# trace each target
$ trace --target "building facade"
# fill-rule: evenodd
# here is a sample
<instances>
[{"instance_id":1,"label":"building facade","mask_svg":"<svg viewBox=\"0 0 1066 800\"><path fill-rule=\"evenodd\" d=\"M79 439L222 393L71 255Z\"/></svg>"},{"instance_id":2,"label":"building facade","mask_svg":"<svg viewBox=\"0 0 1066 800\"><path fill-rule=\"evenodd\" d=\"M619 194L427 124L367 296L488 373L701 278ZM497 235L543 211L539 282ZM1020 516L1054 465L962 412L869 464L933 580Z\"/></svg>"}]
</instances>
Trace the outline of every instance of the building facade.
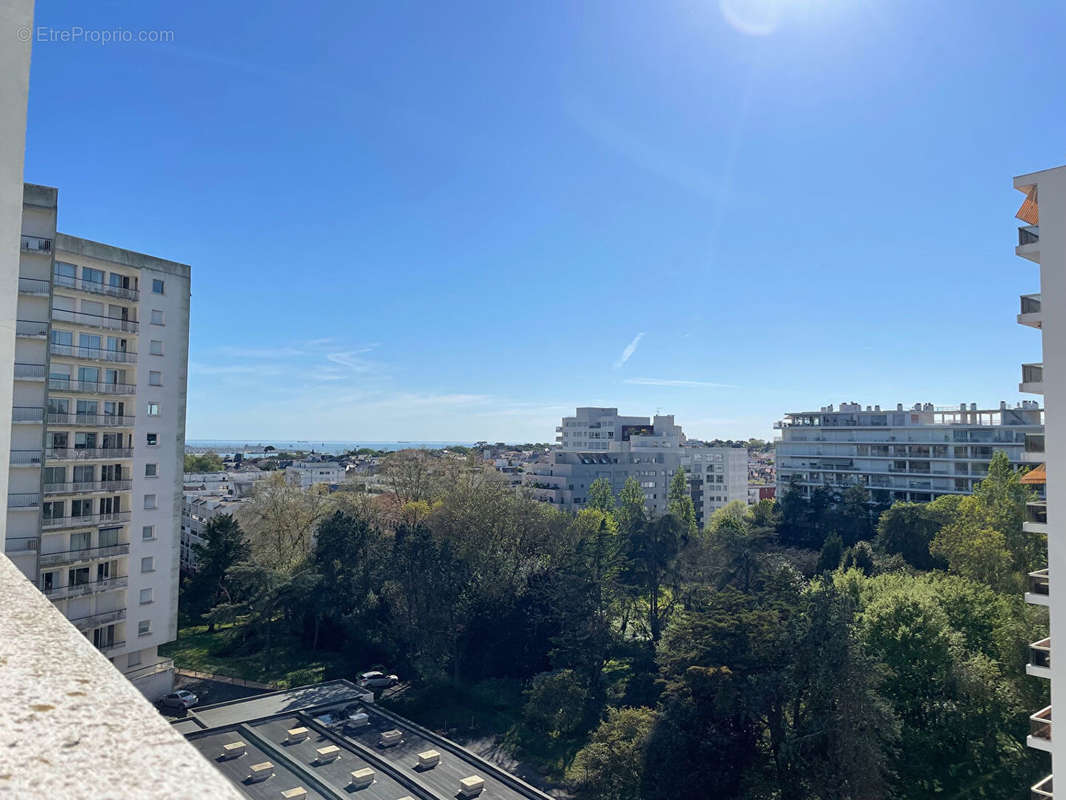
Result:
<instances>
[{"instance_id":1,"label":"building facade","mask_svg":"<svg viewBox=\"0 0 1066 800\"><path fill-rule=\"evenodd\" d=\"M178 557L187 376L190 272L187 266L56 232L57 190L28 184L24 188L10 430L11 444L4 552L109 659L151 696L167 685L172 676L159 667L158 646L175 638L179 563Z\"/></svg>"},{"instance_id":2,"label":"building facade","mask_svg":"<svg viewBox=\"0 0 1066 800\"><path fill-rule=\"evenodd\" d=\"M997 409L979 409L973 404L944 409L925 402L905 410L901 404L890 410L850 403L824 407L817 411L788 413L775 427L782 432L775 444L777 496L781 496L793 484L807 498L816 487L844 489L857 483L869 488L872 502L887 504L897 501L926 502L944 494L969 494L986 475L990 459L996 451L1004 451L1013 464L1023 463L1026 435L1043 433L1043 415L1038 401L1024 401L1013 408L1002 402Z\"/></svg>"},{"instance_id":3,"label":"building facade","mask_svg":"<svg viewBox=\"0 0 1066 800\"><path fill-rule=\"evenodd\" d=\"M338 484L344 481L346 473L344 467L334 462L295 462L289 466L285 467L285 479L291 485L306 489L316 485L329 485Z\"/></svg>"},{"instance_id":4,"label":"building facade","mask_svg":"<svg viewBox=\"0 0 1066 800\"><path fill-rule=\"evenodd\" d=\"M197 493L185 495L182 508L180 548L180 567L183 572L195 572L198 564L194 546L204 542L203 532L212 519L219 515L230 514L235 515L240 508L243 501L224 494Z\"/></svg>"},{"instance_id":5,"label":"building facade","mask_svg":"<svg viewBox=\"0 0 1066 800\"><path fill-rule=\"evenodd\" d=\"M1061 224L1066 218L1066 166L1016 177L1013 185L1026 196L1016 216L1025 224L1019 227L1016 254L1039 265L1039 293L1022 295L1017 321L1042 332L1042 361L1022 365L1020 391L1042 394L1046 410L1045 435L1029 437L1026 458L1034 464L1044 463L1045 498L1029 504L1024 530L1047 542L1047 567L1030 574L1026 601L1048 608L1048 636L1031 644L1027 673L1050 680L1050 705L1031 714L1028 746L1050 753L1049 776L1030 789L1033 800L1052 799L1052 775L1059 764L1066 764L1066 736L1053 737L1052 708L1066 706L1066 652L1056 656L1066 639L1058 630L1066 618L1066 594L1050 581L1049 575L1066 575L1066 544L1053 531L1062 525L1060 513L1066 506L1061 499L1066 463L1066 315L1050 313L1066 298L1066 228Z\"/></svg>"},{"instance_id":6,"label":"building facade","mask_svg":"<svg viewBox=\"0 0 1066 800\"><path fill-rule=\"evenodd\" d=\"M635 479L644 491L646 507L650 514L661 515L667 512L669 484L679 467L685 470L698 519L702 526L714 510L736 500L747 503L748 456L746 449L687 445L681 426L676 425L672 415L649 417L619 416L616 408L578 408L575 416L565 418L557 429L560 446L536 462L525 465L521 486L535 499L570 510L579 510L586 506L590 484L601 478L607 480L616 496L629 478Z\"/></svg>"}]
</instances>

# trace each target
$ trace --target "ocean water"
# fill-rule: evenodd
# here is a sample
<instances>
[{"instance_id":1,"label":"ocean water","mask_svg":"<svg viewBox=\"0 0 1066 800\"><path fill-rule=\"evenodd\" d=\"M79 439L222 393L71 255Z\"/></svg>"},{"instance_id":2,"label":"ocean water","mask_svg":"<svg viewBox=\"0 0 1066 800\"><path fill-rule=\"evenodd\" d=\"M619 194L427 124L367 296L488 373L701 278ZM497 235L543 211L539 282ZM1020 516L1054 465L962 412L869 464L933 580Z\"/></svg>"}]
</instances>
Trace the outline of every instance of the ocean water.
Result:
<instances>
[{"instance_id":1,"label":"ocean water","mask_svg":"<svg viewBox=\"0 0 1066 800\"><path fill-rule=\"evenodd\" d=\"M217 452L223 454L230 454L247 450L258 451L269 445L278 450L297 450L328 454L338 454L365 447L380 450L392 451L406 449L442 449L453 446L472 446L474 442L407 441L385 442L363 441L268 440L203 440L189 439L185 444L187 450L200 450Z\"/></svg>"}]
</instances>

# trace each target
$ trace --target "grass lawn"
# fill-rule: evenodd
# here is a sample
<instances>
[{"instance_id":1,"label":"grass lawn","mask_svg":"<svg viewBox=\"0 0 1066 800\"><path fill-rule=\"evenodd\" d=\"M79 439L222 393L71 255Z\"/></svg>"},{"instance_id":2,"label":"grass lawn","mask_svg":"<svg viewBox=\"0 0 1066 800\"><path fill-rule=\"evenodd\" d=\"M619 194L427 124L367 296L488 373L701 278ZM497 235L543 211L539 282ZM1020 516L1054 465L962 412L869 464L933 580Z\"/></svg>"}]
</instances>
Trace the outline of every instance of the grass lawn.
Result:
<instances>
[{"instance_id":1,"label":"grass lawn","mask_svg":"<svg viewBox=\"0 0 1066 800\"><path fill-rule=\"evenodd\" d=\"M176 667L235 678L273 684L285 688L343 677L353 677L346 672L340 654L324 651L313 652L297 640L276 636L269 658L262 646L246 652L234 644L234 625L217 626L215 631L209 633L206 626L191 626L179 629L177 640L160 647L160 655L173 659Z\"/></svg>"}]
</instances>

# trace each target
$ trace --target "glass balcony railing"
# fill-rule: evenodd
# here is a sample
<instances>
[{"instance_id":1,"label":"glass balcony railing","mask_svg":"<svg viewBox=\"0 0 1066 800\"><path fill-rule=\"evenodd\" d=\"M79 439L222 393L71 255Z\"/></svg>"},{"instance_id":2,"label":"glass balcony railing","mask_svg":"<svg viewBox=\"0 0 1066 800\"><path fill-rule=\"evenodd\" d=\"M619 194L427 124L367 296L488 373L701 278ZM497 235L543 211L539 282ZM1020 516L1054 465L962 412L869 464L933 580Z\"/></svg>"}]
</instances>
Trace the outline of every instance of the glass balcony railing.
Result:
<instances>
[{"instance_id":1,"label":"glass balcony railing","mask_svg":"<svg viewBox=\"0 0 1066 800\"><path fill-rule=\"evenodd\" d=\"M51 291L49 280L19 276L18 283L18 290L20 294L48 297Z\"/></svg>"},{"instance_id":2,"label":"glass balcony railing","mask_svg":"<svg viewBox=\"0 0 1066 800\"><path fill-rule=\"evenodd\" d=\"M73 482L57 483L45 483L44 488L44 495L82 493L104 491L110 492L119 491L129 491L132 486L132 480L109 480L107 481Z\"/></svg>"},{"instance_id":3,"label":"glass balcony railing","mask_svg":"<svg viewBox=\"0 0 1066 800\"><path fill-rule=\"evenodd\" d=\"M1034 595L1049 596L1049 570L1046 568L1028 574L1028 592Z\"/></svg>"},{"instance_id":4,"label":"glass balcony railing","mask_svg":"<svg viewBox=\"0 0 1066 800\"><path fill-rule=\"evenodd\" d=\"M1022 382L1028 384L1033 384L1042 383L1043 379L1043 365L1039 363L1032 364L1022 364Z\"/></svg>"},{"instance_id":5,"label":"glass balcony railing","mask_svg":"<svg viewBox=\"0 0 1066 800\"><path fill-rule=\"evenodd\" d=\"M1031 788L1030 800L1053 800L1053 787L1052 776L1048 776L1033 786Z\"/></svg>"},{"instance_id":6,"label":"glass balcony railing","mask_svg":"<svg viewBox=\"0 0 1066 800\"><path fill-rule=\"evenodd\" d=\"M53 342L50 345L50 353L54 356L79 359L96 360L120 363L135 363L138 355L134 352L128 352L123 350L66 345Z\"/></svg>"},{"instance_id":7,"label":"glass balcony railing","mask_svg":"<svg viewBox=\"0 0 1066 800\"><path fill-rule=\"evenodd\" d=\"M138 332L138 322L122 318L60 309L52 309L52 321L64 322L86 326L130 332Z\"/></svg>"},{"instance_id":8,"label":"glass balcony railing","mask_svg":"<svg viewBox=\"0 0 1066 800\"><path fill-rule=\"evenodd\" d=\"M1052 708L1050 705L1030 716L1030 735L1036 738L1042 739L1050 742L1052 739Z\"/></svg>"},{"instance_id":9,"label":"glass balcony railing","mask_svg":"<svg viewBox=\"0 0 1066 800\"><path fill-rule=\"evenodd\" d=\"M1027 433L1025 436L1025 451L1031 453L1045 453L1045 435L1042 433Z\"/></svg>"},{"instance_id":10,"label":"glass balcony railing","mask_svg":"<svg viewBox=\"0 0 1066 800\"><path fill-rule=\"evenodd\" d=\"M1049 669L1051 666L1051 658L1050 637L1029 644L1029 664L1035 667Z\"/></svg>"},{"instance_id":11,"label":"glass balcony railing","mask_svg":"<svg viewBox=\"0 0 1066 800\"><path fill-rule=\"evenodd\" d=\"M51 376L48 381L48 388L53 391L117 395L130 395L136 393L136 384L114 383L99 381L88 381L69 378Z\"/></svg>"},{"instance_id":12,"label":"glass balcony railing","mask_svg":"<svg viewBox=\"0 0 1066 800\"><path fill-rule=\"evenodd\" d=\"M1018 245L1023 246L1037 243L1039 240L1039 226L1035 225L1021 226L1018 229Z\"/></svg>"},{"instance_id":13,"label":"glass balcony railing","mask_svg":"<svg viewBox=\"0 0 1066 800\"><path fill-rule=\"evenodd\" d=\"M1026 504L1026 516L1025 521L1030 523L1041 524L1047 524L1047 501L1033 501Z\"/></svg>"}]
</instances>

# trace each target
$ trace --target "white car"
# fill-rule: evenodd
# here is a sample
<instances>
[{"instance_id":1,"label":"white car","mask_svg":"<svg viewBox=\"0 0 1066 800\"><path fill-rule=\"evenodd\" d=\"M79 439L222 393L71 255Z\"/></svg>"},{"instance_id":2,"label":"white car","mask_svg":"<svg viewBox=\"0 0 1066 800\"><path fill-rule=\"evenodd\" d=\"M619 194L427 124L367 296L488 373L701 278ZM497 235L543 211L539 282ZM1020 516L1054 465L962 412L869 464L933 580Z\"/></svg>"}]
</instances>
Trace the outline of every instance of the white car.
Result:
<instances>
[{"instance_id":1,"label":"white car","mask_svg":"<svg viewBox=\"0 0 1066 800\"><path fill-rule=\"evenodd\" d=\"M198 697L193 693L184 689L180 689L164 696L161 701L162 705L173 708L182 708L187 709L195 705L198 701Z\"/></svg>"},{"instance_id":2,"label":"white car","mask_svg":"<svg viewBox=\"0 0 1066 800\"><path fill-rule=\"evenodd\" d=\"M385 688L395 686L399 681L398 676L391 674L386 674L379 671L369 671L360 675L358 681L359 685L368 688Z\"/></svg>"}]
</instances>

